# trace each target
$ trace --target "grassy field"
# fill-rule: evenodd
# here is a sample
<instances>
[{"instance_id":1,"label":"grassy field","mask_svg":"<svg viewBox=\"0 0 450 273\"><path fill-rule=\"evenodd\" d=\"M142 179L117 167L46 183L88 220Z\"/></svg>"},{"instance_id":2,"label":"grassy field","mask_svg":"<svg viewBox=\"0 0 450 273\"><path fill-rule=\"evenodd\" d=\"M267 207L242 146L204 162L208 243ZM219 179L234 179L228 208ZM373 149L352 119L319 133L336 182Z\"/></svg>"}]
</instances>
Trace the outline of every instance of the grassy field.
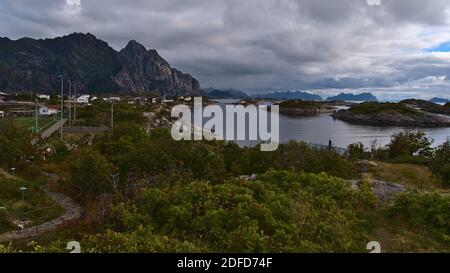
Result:
<instances>
[{"instance_id":1,"label":"grassy field","mask_svg":"<svg viewBox=\"0 0 450 273\"><path fill-rule=\"evenodd\" d=\"M382 162L376 162L378 166L372 168L371 173L374 178L385 181L401 184L408 187L411 187L423 190L439 190L443 192L448 192L448 190L442 188L442 184L440 180L434 176L430 170L426 167L422 165L406 164L398 164Z\"/></svg>"},{"instance_id":2,"label":"grassy field","mask_svg":"<svg viewBox=\"0 0 450 273\"><path fill-rule=\"evenodd\" d=\"M40 132L48 128L56 122L56 120L52 117L40 117L38 120L38 124L39 128L38 132ZM16 118L17 123L25 128L34 129L35 123L35 118Z\"/></svg>"},{"instance_id":3,"label":"grassy field","mask_svg":"<svg viewBox=\"0 0 450 273\"><path fill-rule=\"evenodd\" d=\"M24 181L11 176L9 176L0 170L0 233L2 233L18 229L14 222L22 221L26 223L25 228L46 222L58 217L63 213L63 209L56 203L52 200L42 191L38 182ZM23 202L21 192L19 189L25 186L27 189L24 196L24 200Z\"/></svg>"}]
</instances>

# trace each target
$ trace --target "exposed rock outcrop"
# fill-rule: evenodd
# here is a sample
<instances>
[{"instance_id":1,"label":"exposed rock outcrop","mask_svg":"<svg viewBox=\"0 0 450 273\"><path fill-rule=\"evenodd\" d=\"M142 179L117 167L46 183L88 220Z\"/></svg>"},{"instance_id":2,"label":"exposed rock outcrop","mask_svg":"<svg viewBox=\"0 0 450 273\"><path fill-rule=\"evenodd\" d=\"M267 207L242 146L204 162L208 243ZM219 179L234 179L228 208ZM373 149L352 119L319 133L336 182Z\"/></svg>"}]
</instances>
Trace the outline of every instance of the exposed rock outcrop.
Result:
<instances>
[{"instance_id":1,"label":"exposed rock outcrop","mask_svg":"<svg viewBox=\"0 0 450 273\"><path fill-rule=\"evenodd\" d=\"M396 113L384 112L371 114L353 113L349 111L342 110L337 112L333 113L334 118L353 123L376 126L389 126L412 127L421 127L425 128L438 127L450 127L450 119L436 115L424 112L418 115L407 115Z\"/></svg>"},{"instance_id":2,"label":"exposed rock outcrop","mask_svg":"<svg viewBox=\"0 0 450 273\"><path fill-rule=\"evenodd\" d=\"M384 103L369 102L365 103L352 105L348 110L341 110L333 113L334 118L349 122L367 125L380 126L420 127L428 128L433 127L450 127L450 118L446 116L426 112L409 104L403 103Z\"/></svg>"},{"instance_id":3,"label":"exposed rock outcrop","mask_svg":"<svg viewBox=\"0 0 450 273\"><path fill-rule=\"evenodd\" d=\"M37 40L25 38L14 41L7 38L0 38L0 90L10 92L21 92L32 91L50 93L59 93L60 83L58 76L62 74L69 78L77 84L77 88L80 92L99 93L140 93L151 92L161 95L173 96L178 95L198 95L202 93L199 82L191 76L173 68L153 49L149 50L135 41L130 41L126 47L119 52L110 47L107 43L90 34L75 33L70 35L53 39Z\"/></svg>"}]
</instances>

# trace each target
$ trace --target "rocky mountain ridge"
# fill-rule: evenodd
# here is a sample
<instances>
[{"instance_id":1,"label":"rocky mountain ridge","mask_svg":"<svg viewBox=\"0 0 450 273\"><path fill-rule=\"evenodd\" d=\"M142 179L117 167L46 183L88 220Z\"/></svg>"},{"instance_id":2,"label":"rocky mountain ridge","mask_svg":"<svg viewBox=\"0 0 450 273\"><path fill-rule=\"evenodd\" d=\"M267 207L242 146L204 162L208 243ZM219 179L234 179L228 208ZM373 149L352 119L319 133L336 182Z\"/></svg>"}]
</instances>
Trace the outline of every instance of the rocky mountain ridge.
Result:
<instances>
[{"instance_id":1,"label":"rocky mountain ridge","mask_svg":"<svg viewBox=\"0 0 450 273\"><path fill-rule=\"evenodd\" d=\"M92 94L113 93L121 94L142 93L152 93L169 96L182 95L198 95L202 93L200 83L190 75L173 68L153 49L148 50L142 45L135 41L130 41L125 48L118 52L103 41L90 34L74 33L69 35L52 39L42 39L38 40L27 38L16 40L11 40L7 38L0 38L0 90L4 92L34 92L58 93L60 86L59 75L63 74L66 78L76 82L79 92L88 92Z\"/></svg>"}]
</instances>

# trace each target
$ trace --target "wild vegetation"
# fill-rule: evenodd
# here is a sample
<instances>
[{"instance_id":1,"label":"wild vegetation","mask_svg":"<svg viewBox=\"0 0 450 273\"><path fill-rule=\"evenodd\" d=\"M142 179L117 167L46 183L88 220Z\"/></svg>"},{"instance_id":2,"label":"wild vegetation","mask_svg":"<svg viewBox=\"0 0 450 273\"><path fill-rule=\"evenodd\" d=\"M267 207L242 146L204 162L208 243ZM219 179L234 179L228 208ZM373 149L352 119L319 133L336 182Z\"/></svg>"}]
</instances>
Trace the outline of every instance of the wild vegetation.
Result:
<instances>
[{"instance_id":1,"label":"wild vegetation","mask_svg":"<svg viewBox=\"0 0 450 273\"><path fill-rule=\"evenodd\" d=\"M342 156L332 150L317 150L302 142L291 142L281 145L276 152L261 152L259 147L242 148L232 142L177 142L172 140L168 130L158 129L148 132L137 112L147 110L125 105L116 108L118 120L113 130L73 140L68 138L62 143L56 137L34 147L29 146L29 131L19 129L13 121L2 119L0 141L9 145L7 153L1 153L1 166L6 170L16 165L16 176L34 176L29 170L54 172L60 179L51 188L73 197L84 208L84 217L69 227L29 240L21 240L0 246L0 252L28 251L33 252L65 252L67 241L80 240L84 252L320 252L366 252L366 243L378 239L387 252L425 252L450 251L449 195L444 194L448 186L449 142L436 149L430 148L430 141L420 132L406 131L393 136L391 144L381 149L368 149L361 144L352 144L347 155ZM389 203L380 203L372 189L370 176L406 185L413 190L400 195ZM379 166L362 170L358 162L362 160L379 162ZM104 105L94 105L92 109L101 112L108 108ZM388 168L397 169L403 170L389 177ZM419 187L421 180L427 180L430 186ZM416 169L421 171L415 176L405 175ZM93 121L96 117L86 115L83 119ZM42 155L50 146L53 153ZM349 181L360 180L357 187Z\"/></svg>"},{"instance_id":2,"label":"wild vegetation","mask_svg":"<svg viewBox=\"0 0 450 273\"><path fill-rule=\"evenodd\" d=\"M40 187L42 185L38 182L32 181L20 180L1 172L0 175L0 233L16 230L18 225L22 225L27 226L40 224L44 222L49 221L61 215L63 211L62 208L47 196ZM19 189L25 187L23 198Z\"/></svg>"}]
</instances>

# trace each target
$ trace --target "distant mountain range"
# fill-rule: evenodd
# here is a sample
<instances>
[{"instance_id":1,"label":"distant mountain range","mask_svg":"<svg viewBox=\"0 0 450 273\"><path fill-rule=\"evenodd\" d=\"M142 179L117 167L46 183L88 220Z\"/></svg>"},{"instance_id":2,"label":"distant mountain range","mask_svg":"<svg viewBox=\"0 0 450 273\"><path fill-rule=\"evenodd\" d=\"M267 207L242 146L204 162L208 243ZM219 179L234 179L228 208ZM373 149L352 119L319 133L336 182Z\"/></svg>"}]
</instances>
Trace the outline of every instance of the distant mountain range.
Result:
<instances>
[{"instance_id":1,"label":"distant mountain range","mask_svg":"<svg viewBox=\"0 0 450 273\"><path fill-rule=\"evenodd\" d=\"M276 99L293 100L301 100L318 101L322 101L322 99L319 95L313 94L307 92L299 91L287 91L285 92L273 92L271 93L254 95L253 97L256 98Z\"/></svg>"},{"instance_id":2,"label":"distant mountain range","mask_svg":"<svg viewBox=\"0 0 450 273\"><path fill-rule=\"evenodd\" d=\"M435 97L430 100L430 101L434 103L449 103L450 101L449 99Z\"/></svg>"},{"instance_id":3,"label":"distant mountain range","mask_svg":"<svg viewBox=\"0 0 450 273\"><path fill-rule=\"evenodd\" d=\"M339 101L337 100L344 101L358 101L356 102L362 101L370 101L368 102L378 101L378 100L373 94L369 93L354 94L346 93L342 93L336 96L329 97L325 100L330 101Z\"/></svg>"},{"instance_id":4,"label":"distant mountain range","mask_svg":"<svg viewBox=\"0 0 450 273\"><path fill-rule=\"evenodd\" d=\"M303 91L281 91L262 94L258 94L249 96L248 94L242 91L233 89L228 89L224 90L212 88L205 88L204 93L208 96L213 98L228 99L245 99L251 97L257 99L265 99L288 100L318 101L323 100L321 96L307 92ZM327 101L378 101L376 97L372 93L350 94L342 93L336 96L327 98Z\"/></svg>"},{"instance_id":5,"label":"distant mountain range","mask_svg":"<svg viewBox=\"0 0 450 273\"><path fill-rule=\"evenodd\" d=\"M223 90L212 88L207 88L203 90L205 94L209 97L219 99L233 99L250 98L245 92L238 90L231 89Z\"/></svg>"},{"instance_id":6,"label":"distant mountain range","mask_svg":"<svg viewBox=\"0 0 450 273\"><path fill-rule=\"evenodd\" d=\"M126 47L118 52L112 48L105 42L90 34L73 33L69 35L53 39L37 40L29 38L24 38L17 40L11 40L7 38L0 38L0 90L8 93L32 91L50 93L59 92L60 82L58 75L64 75L66 79L70 79L76 83L79 91L92 94L109 93L126 94L152 92L156 94L172 96L179 95L198 95L202 93L200 84L196 79L173 68L153 49L148 50L142 45L135 41L130 41Z\"/></svg>"}]
</instances>

